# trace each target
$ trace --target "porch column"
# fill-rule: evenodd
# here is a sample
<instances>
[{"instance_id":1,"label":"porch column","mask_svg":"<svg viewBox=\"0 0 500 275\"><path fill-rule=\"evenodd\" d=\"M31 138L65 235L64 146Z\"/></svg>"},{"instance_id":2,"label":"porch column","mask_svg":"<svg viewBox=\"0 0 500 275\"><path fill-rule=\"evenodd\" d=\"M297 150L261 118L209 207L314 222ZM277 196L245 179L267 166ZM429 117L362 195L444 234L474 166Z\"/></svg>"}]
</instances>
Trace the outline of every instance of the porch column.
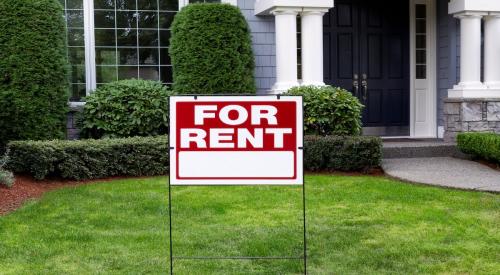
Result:
<instances>
[{"instance_id":1,"label":"porch column","mask_svg":"<svg viewBox=\"0 0 500 275\"><path fill-rule=\"evenodd\" d=\"M297 29L296 25L297 23L296 19L298 14L298 10L288 9L278 9L271 12L275 16L276 40L276 82L272 88L272 93L277 94L282 93L295 86L299 86L297 75Z\"/></svg>"},{"instance_id":2,"label":"porch column","mask_svg":"<svg viewBox=\"0 0 500 275\"><path fill-rule=\"evenodd\" d=\"M484 78L486 86L491 89L500 89L500 12L490 12L488 16L485 17L485 64L484 66L485 72Z\"/></svg>"},{"instance_id":3,"label":"porch column","mask_svg":"<svg viewBox=\"0 0 500 275\"><path fill-rule=\"evenodd\" d=\"M461 44L460 57L460 82L457 88L460 89L480 89L485 87L481 82L481 23L482 17L487 13L475 12L463 12L454 16L460 19L461 32L461 36L460 40Z\"/></svg>"},{"instance_id":4,"label":"porch column","mask_svg":"<svg viewBox=\"0 0 500 275\"><path fill-rule=\"evenodd\" d=\"M303 11L301 14L301 34L302 38L301 42L302 60L302 85L309 85L322 86L326 84L323 81L323 15L329 10L313 10L309 11Z\"/></svg>"}]
</instances>

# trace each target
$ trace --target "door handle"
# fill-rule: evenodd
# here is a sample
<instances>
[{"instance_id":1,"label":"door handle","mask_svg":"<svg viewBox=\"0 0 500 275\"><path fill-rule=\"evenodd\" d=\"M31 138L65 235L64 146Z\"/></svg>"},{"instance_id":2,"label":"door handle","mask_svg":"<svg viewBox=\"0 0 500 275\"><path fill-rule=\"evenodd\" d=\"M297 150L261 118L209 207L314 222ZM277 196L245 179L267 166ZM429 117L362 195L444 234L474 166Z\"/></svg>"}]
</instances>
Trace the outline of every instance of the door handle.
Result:
<instances>
[{"instance_id":1,"label":"door handle","mask_svg":"<svg viewBox=\"0 0 500 275\"><path fill-rule=\"evenodd\" d=\"M358 97L359 95L359 78L358 74L354 74L353 77L353 92L354 96Z\"/></svg>"},{"instance_id":2,"label":"door handle","mask_svg":"<svg viewBox=\"0 0 500 275\"><path fill-rule=\"evenodd\" d=\"M363 96L363 101L366 102L367 98L368 89L368 85L367 74L365 73L363 74L362 75L362 79L361 84L363 91L362 90Z\"/></svg>"}]
</instances>

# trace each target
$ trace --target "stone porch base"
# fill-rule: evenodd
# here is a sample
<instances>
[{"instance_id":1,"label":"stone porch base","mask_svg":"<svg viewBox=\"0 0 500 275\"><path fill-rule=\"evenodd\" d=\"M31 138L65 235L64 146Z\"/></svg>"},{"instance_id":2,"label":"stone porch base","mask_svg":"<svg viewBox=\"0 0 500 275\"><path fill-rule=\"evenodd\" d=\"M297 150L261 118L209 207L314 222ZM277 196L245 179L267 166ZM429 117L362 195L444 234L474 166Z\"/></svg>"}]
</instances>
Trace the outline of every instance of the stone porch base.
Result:
<instances>
[{"instance_id":1,"label":"stone porch base","mask_svg":"<svg viewBox=\"0 0 500 275\"><path fill-rule=\"evenodd\" d=\"M500 98L491 99L481 98L449 98L444 100L444 113L445 127L444 140L447 142L454 142L458 133L463 132L491 132L500 133Z\"/></svg>"}]
</instances>

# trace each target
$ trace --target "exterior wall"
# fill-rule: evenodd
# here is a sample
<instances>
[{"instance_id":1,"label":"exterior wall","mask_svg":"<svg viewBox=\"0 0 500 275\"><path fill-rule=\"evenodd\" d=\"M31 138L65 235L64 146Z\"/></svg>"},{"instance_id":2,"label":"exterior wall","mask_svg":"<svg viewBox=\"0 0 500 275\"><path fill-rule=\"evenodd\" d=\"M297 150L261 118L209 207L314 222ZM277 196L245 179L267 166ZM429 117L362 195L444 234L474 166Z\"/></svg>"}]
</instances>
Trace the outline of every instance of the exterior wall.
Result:
<instances>
[{"instance_id":1,"label":"exterior wall","mask_svg":"<svg viewBox=\"0 0 500 275\"><path fill-rule=\"evenodd\" d=\"M448 14L448 0L436 0L437 2L437 53L437 107L437 114L438 126L445 126L444 107L444 102L447 97L448 89L450 89L459 82L459 55L460 51L459 46L459 21L452 16Z\"/></svg>"},{"instance_id":2,"label":"exterior wall","mask_svg":"<svg viewBox=\"0 0 500 275\"><path fill-rule=\"evenodd\" d=\"M256 63L255 76L258 94L264 94L268 92L276 81L276 59L275 36L275 31L274 16L254 16L254 10L255 0L238 0L238 6L248 22L252 35L253 49Z\"/></svg>"}]
</instances>

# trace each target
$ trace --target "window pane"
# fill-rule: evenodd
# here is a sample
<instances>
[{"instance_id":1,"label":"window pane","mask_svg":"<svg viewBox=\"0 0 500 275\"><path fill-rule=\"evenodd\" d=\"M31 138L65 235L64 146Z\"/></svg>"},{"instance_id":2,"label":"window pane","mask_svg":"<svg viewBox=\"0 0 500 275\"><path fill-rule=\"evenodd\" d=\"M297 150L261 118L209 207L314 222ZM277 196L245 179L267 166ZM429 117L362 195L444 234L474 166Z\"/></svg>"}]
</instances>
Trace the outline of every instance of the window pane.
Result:
<instances>
[{"instance_id":1,"label":"window pane","mask_svg":"<svg viewBox=\"0 0 500 275\"><path fill-rule=\"evenodd\" d=\"M159 68L157 67L140 67L139 70L140 73L139 76L141 79L152 80L159 80Z\"/></svg>"},{"instance_id":2,"label":"window pane","mask_svg":"<svg viewBox=\"0 0 500 275\"><path fill-rule=\"evenodd\" d=\"M80 11L68 11L66 12L66 16L67 24L68 28L72 28L76 27L79 28L83 28L84 26L83 10L78 10Z\"/></svg>"},{"instance_id":3,"label":"window pane","mask_svg":"<svg viewBox=\"0 0 500 275\"><path fill-rule=\"evenodd\" d=\"M113 46L113 48L116 44L115 34L115 30L112 29L108 30L99 29L95 29L94 34L95 32L95 45L98 46Z\"/></svg>"},{"instance_id":4,"label":"window pane","mask_svg":"<svg viewBox=\"0 0 500 275\"><path fill-rule=\"evenodd\" d=\"M76 66L71 66L71 81L74 83L85 83L85 66L83 65L74 65Z\"/></svg>"},{"instance_id":5,"label":"window pane","mask_svg":"<svg viewBox=\"0 0 500 275\"><path fill-rule=\"evenodd\" d=\"M116 52L115 48L96 48L96 65L115 65L116 63Z\"/></svg>"},{"instance_id":6,"label":"window pane","mask_svg":"<svg viewBox=\"0 0 500 275\"><path fill-rule=\"evenodd\" d=\"M160 10L177 11L178 11L179 7L178 5L179 1L177 0L159 0L160 6Z\"/></svg>"},{"instance_id":7,"label":"window pane","mask_svg":"<svg viewBox=\"0 0 500 275\"><path fill-rule=\"evenodd\" d=\"M419 79L426 79L426 65L417 65L416 68L416 78Z\"/></svg>"},{"instance_id":8,"label":"window pane","mask_svg":"<svg viewBox=\"0 0 500 275\"><path fill-rule=\"evenodd\" d=\"M70 101L79 101L80 99L86 95L86 85L84 84L72 84L71 87L71 94Z\"/></svg>"},{"instance_id":9,"label":"window pane","mask_svg":"<svg viewBox=\"0 0 500 275\"><path fill-rule=\"evenodd\" d=\"M69 9L83 9L83 0L66 0L67 5L66 8ZM61 0L62 4L64 5L65 0Z\"/></svg>"},{"instance_id":10,"label":"window pane","mask_svg":"<svg viewBox=\"0 0 500 275\"><path fill-rule=\"evenodd\" d=\"M426 50L417 50L416 53L416 63L419 64L425 64L426 62Z\"/></svg>"},{"instance_id":11,"label":"window pane","mask_svg":"<svg viewBox=\"0 0 500 275\"><path fill-rule=\"evenodd\" d=\"M168 30L161 30L160 33L160 46L163 47L168 47L169 45L170 35L170 31Z\"/></svg>"},{"instance_id":12,"label":"window pane","mask_svg":"<svg viewBox=\"0 0 500 275\"><path fill-rule=\"evenodd\" d=\"M160 28L168 29L170 28L173 21L174 17L176 13L170 12L161 12L160 15Z\"/></svg>"},{"instance_id":13,"label":"window pane","mask_svg":"<svg viewBox=\"0 0 500 275\"><path fill-rule=\"evenodd\" d=\"M137 28L137 12L131 11L118 11L117 13L116 11L117 20L116 25L117 23L117 28Z\"/></svg>"},{"instance_id":14,"label":"window pane","mask_svg":"<svg viewBox=\"0 0 500 275\"><path fill-rule=\"evenodd\" d=\"M94 20L95 28L114 28L115 26L115 12L113 11L95 11L94 16Z\"/></svg>"},{"instance_id":15,"label":"window pane","mask_svg":"<svg viewBox=\"0 0 500 275\"><path fill-rule=\"evenodd\" d=\"M85 48L81 47L69 47L68 50L69 61L71 65L84 65L85 63Z\"/></svg>"},{"instance_id":16,"label":"window pane","mask_svg":"<svg viewBox=\"0 0 500 275\"><path fill-rule=\"evenodd\" d=\"M416 5L416 18L426 18L426 5Z\"/></svg>"},{"instance_id":17,"label":"window pane","mask_svg":"<svg viewBox=\"0 0 500 275\"><path fill-rule=\"evenodd\" d=\"M160 51L160 59L161 65L171 65L171 62L169 54L167 48L162 48Z\"/></svg>"},{"instance_id":18,"label":"window pane","mask_svg":"<svg viewBox=\"0 0 500 275\"><path fill-rule=\"evenodd\" d=\"M137 30L135 29L120 29L122 30L118 30L117 39L117 45L120 46L126 46L128 47L137 45Z\"/></svg>"},{"instance_id":19,"label":"window pane","mask_svg":"<svg viewBox=\"0 0 500 275\"><path fill-rule=\"evenodd\" d=\"M139 45L142 46L158 46L158 31L156 30L139 30Z\"/></svg>"},{"instance_id":20,"label":"window pane","mask_svg":"<svg viewBox=\"0 0 500 275\"><path fill-rule=\"evenodd\" d=\"M416 33L421 34L425 34L426 32L426 20L418 19L416 21Z\"/></svg>"},{"instance_id":21,"label":"window pane","mask_svg":"<svg viewBox=\"0 0 500 275\"><path fill-rule=\"evenodd\" d=\"M417 35L416 38L416 48L423 49L427 48L426 47L426 35Z\"/></svg>"},{"instance_id":22,"label":"window pane","mask_svg":"<svg viewBox=\"0 0 500 275\"><path fill-rule=\"evenodd\" d=\"M136 10L136 0L116 0L117 9L122 10ZM143 0L139 0L137 1L141 1Z\"/></svg>"},{"instance_id":23,"label":"window pane","mask_svg":"<svg viewBox=\"0 0 500 275\"><path fill-rule=\"evenodd\" d=\"M139 10L157 10L157 0L139 0L138 3L139 6L138 7ZM159 1L162 2L162 0Z\"/></svg>"},{"instance_id":24,"label":"window pane","mask_svg":"<svg viewBox=\"0 0 500 275\"><path fill-rule=\"evenodd\" d=\"M140 12L139 19L139 28L158 28L158 23L157 19L158 15L157 12Z\"/></svg>"},{"instance_id":25,"label":"window pane","mask_svg":"<svg viewBox=\"0 0 500 275\"><path fill-rule=\"evenodd\" d=\"M125 79L138 78L138 70L137 66L120 66L118 72L119 75L118 76L119 79Z\"/></svg>"},{"instance_id":26,"label":"window pane","mask_svg":"<svg viewBox=\"0 0 500 275\"><path fill-rule=\"evenodd\" d=\"M118 80L117 79L116 74L116 70L117 70L115 66L96 66L96 79L98 83L106 83L114 81Z\"/></svg>"},{"instance_id":27,"label":"window pane","mask_svg":"<svg viewBox=\"0 0 500 275\"><path fill-rule=\"evenodd\" d=\"M68 45L71 46L84 46L84 30L82 29L68 29Z\"/></svg>"},{"instance_id":28,"label":"window pane","mask_svg":"<svg viewBox=\"0 0 500 275\"><path fill-rule=\"evenodd\" d=\"M156 48L141 48L140 51L140 64L143 65L158 65L158 49Z\"/></svg>"},{"instance_id":29,"label":"window pane","mask_svg":"<svg viewBox=\"0 0 500 275\"><path fill-rule=\"evenodd\" d=\"M172 67L170 66L161 66L161 81L164 83L171 83L173 82L172 75Z\"/></svg>"},{"instance_id":30,"label":"window pane","mask_svg":"<svg viewBox=\"0 0 500 275\"><path fill-rule=\"evenodd\" d=\"M114 9L115 5L115 1L113 0L94 0L94 9Z\"/></svg>"},{"instance_id":31,"label":"window pane","mask_svg":"<svg viewBox=\"0 0 500 275\"><path fill-rule=\"evenodd\" d=\"M137 48L119 48L118 51L119 59L120 63L118 64L123 65L138 65Z\"/></svg>"}]
</instances>

